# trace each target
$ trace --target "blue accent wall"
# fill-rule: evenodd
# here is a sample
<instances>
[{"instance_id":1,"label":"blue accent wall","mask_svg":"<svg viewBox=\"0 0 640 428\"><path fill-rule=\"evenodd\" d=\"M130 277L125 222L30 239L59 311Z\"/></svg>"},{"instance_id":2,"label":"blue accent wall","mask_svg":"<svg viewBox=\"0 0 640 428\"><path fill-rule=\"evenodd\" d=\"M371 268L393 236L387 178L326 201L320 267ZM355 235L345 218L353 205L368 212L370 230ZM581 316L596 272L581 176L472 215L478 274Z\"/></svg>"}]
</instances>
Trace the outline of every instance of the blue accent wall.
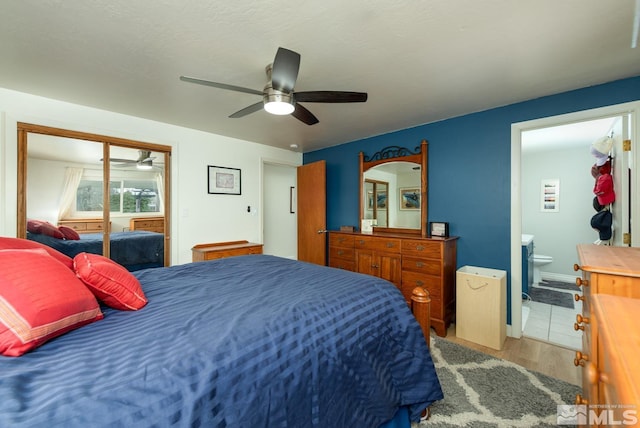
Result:
<instances>
[{"instance_id":1,"label":"blue accent wall","mask_svg":"<svg viewBox=\"0 0 640 428\"><path fill-rule=\"evenodd\" d=\"M497 108L402 130L303 154L304 164L325 159L327 166L327 228L334 231L342 225L353 225L359 228L359 176L358 155L361 150L368 156L385 147L395 145L413 149L425 138L428 142L428 221L449 221L451 235L458 236L457 267L468 265L510 271L510 243L511 125L514 123L634 101L640 99L640 76L638 76ZM510 324L510 306L507 319Z\"/></svg>"}]
</instances>

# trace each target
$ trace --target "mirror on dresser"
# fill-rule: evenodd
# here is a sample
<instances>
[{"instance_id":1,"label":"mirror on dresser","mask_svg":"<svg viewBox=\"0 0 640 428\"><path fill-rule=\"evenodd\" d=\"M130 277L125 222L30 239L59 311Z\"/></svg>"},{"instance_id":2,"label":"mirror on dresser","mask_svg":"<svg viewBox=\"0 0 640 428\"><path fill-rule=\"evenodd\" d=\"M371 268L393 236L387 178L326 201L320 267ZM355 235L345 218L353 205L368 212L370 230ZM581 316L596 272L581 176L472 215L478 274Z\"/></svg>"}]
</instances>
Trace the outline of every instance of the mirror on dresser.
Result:
<instances>
[{"instance_id":1,"label":"mirror on dresser","mask_svg":"<svg viewBox=\"0 0 640 428\"><path fill-rule=\"evenodd\" d=\"M393 146L385 148L370 156L360 153L360 215L361 225L371 220L375 232L397 232L427 237L427 143L424 139L421 144L412 150L403 147Z\"/></svg>"}]
</instances>

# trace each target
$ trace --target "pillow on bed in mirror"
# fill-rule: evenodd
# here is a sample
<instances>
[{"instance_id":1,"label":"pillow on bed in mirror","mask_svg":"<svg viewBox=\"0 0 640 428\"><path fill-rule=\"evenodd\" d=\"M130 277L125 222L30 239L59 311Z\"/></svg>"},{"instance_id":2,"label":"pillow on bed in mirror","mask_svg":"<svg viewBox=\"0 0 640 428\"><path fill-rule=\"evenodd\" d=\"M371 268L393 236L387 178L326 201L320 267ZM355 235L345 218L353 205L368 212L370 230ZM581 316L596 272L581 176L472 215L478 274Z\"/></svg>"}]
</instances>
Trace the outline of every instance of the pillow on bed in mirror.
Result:
<instances>
[{"instance_id":1,"label":"pillow on bed in mirror","mask_svg":"<svg viewBox=\"0 0 640 428\"><path fill-rule=\"evenodd\" d=\"M59 239L64 239L64 234L54 225L48 222L42 222L40 229L40 233L44 235Z\"/></svg>"},{"instance_id":2,"label":"pillow on bed in mirror","mask_svg":"<svg viewBox=\"0 0 640 428\"><path fill-rule=\"evenodd\" d=\"M7 356L19 356L41 345L51 339L67 332L103 318L99 305L94 296L74 274L45 251L38 249L5 249L0 252L0 354Z\"/></svg>"},{"instance_id":3,"label":"pillow on bed in mirror","mask_svg":"<svg viewBox=\"0 0 640 428\"><path fill-rule=\"evenodd\" d=\"M52 257L60 262L73 271L73 259L58 251L50 247L38 242L25 239L6 237L0 237L0 249L26 249L41 248L46 250ZM35 266L31 266L30 269L33 270ZM35 269L37 269L36 265Z\"/></svg>"},{"instance_id":4,"label":"pillow on bed in mirror","mask_svg":"<svg viewBox=\"0 0 640 428\"><path fill-rule=\"evenodd\" d=\"M80 235L73 229L67 226L61 225L63 226L58 226L58 229L62 234L65 240L80 240Z\"/></svg>"},{"instance_id":5,"label":"pillow on bed in mirror","mask_svg":"<svg viewBox=\"0 0 640 428\"><path fill-rule=\"evenodd\" d=\"M38 220L27 219L27 230L32 233L39 234L41 233L41 229L42 225L45 222Z\"/></svg>"},{"instance_id":6,"label":"pillow on bed in mirror","mask_svg":"<svg viewBox=\"0 0 640 428\"><path fill-rule=\"evenodd\" d=\"M138 310L146 305L147 299L137 278L130 273L127 269L110 259L100 255L82 252L74 257L74 269L77 275L95 295L98 299L110 307L121 310Z\"/></svg>"}]
</instances>

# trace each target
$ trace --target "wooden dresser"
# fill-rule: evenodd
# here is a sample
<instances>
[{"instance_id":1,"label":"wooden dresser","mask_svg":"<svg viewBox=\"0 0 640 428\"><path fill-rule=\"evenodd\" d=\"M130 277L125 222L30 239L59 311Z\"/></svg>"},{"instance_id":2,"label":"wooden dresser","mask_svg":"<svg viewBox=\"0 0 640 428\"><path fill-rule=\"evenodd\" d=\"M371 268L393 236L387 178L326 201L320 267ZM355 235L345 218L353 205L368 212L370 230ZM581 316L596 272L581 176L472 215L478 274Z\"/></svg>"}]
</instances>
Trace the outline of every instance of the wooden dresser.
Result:
<instances>
[{"instance_id":1,"label":"wooden dresser","mask_svg":"<svg viewBox=\"0 0 640 428\"><path fill-rule=\"evenodd\" d=\"M192 247L192 261L194 262L211 260L242 255L255 254L262 254L263 244L251 243L245 240L241 241L234 241L215 243L199 244Z\"/></svg>"},{"instance_id":2,"label":"wooden dresser","mask_svg":"<svg viewBox=\"0 0 640 428\"><path fill-rule=\"evenodd\" d=\"M427 289L431 297L430 314L431 324L439 336L446 336L446 330L455 317L455 301L456 237L448 238L427 238L398 234L370 234L355 232L343 232L331 231L329 235L329 266L380 277L394 283L402 292L409 305L413 289L419 286Z\"/></svg>"},{"instance_id":3,"label":"wooden dresser","mask_svg":"<svg viewBox=\"0 0 640 428\"><path fill-rule=\"evenodd\" d=\"M131 218L129 227L130 231L137 231L141 230L155 232L160 233L164 233L164 217L140 217L136 218Z\"/></svg>"},{"instance_id":4,"label":"wooden dresser","mask_svg":"<svg viewBox=\"0 0 640 428\"><path fill-rule=\"evenodd\" d=\"M59 220L57 225L69 227L75 230L78 234L89 233L100 233L104 231L103 222L102 218L89 219L91 218L79 218L77 219L67 219Z\"/></svg>"},{"instance_id":5,"label":"wooden dresser","mask_svg":"<svg viewBox=\"0 0 640 428\"><path fill-rule=\"evenodd\" d=\"M637 321L640 310L640 300L604 294L591 295L591 345L588 356L589 360L585 367L587 385L582 385L588 398L588 402L581 401L582 404L597 405L588 409L596 413L596 417L590 416L586 425L595 426L638 426L640 411L640 353L640 326Z\"/></svg>"},{"instance_id":6,"label":"wooden dresser","mask_svg":"<svg viewBox=\"0 0 640 428\"><path fill-rule=\"evenodd\" d=\"M627 319L626 324L609 324L621 321L611 315L612 308L621 308L620 302L626 301L627 308L635 307L640 308L634 300L640 298L640 248L602 246L590 244L577 246L580 265L574 265L574 271L582 270L582 275L576 279L576 284L582 288L582 296L576 294L576 300L582 300L582 314L577 315L574 329L583 331L583 342L582 351L576 352L575 364L583 367L583 393L577 397L576 403L593 405L606 404L627 404L622 402L616 403L611 402L608 397L616 396L617 382L612 380L608 373L610 369L609 362L618 359L616 355L621 346L631 346L630 341L634 331L638 330L637 311L635 317ZM606 343L601 334L608 330ZM621 300L610 297L625 297ZM612 341L614 337L620 341Z\"/></svg>"}]
</instances>

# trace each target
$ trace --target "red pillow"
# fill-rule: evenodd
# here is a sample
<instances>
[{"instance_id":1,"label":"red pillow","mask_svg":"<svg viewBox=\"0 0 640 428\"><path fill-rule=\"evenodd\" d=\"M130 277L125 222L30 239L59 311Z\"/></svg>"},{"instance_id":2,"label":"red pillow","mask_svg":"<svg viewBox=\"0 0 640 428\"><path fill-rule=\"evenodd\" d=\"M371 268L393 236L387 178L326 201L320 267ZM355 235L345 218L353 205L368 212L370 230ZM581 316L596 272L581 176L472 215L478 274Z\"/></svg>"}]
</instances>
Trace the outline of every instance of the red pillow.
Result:
<instances>
[{"instance_id":1,"label":"red pillow","mask_svg":"<svg viewBox=\"0 0 640 428\"><path fill-rule=\"evenodd\" d=\"M8 237L0 237L0 249L28 249L41 248L46 250L49 254L51 256L63 264L70 269L73 270L73 259L58 251L50 247L35 241L24 239ZM30 268L34 270L34 267ZM37 269L36 265L35 269Z\"/></svg>"},{"instance_id":2,"label":"red pillow","mask_svg":"<svg viewBox=\"0 0 640 428\"><path fill-rule=\"evenodd\" d=\"M51 339L67 332L103 318L98 302L92 294L72 272L48 254L33 249L21 250L9 250L0 251L0 354L7 356L19 356L41 345Z\"/></svg>"},{"instance_id":3,"label":"red pillow","mask_svg":"<svg viewBox=\"0 0 640 428\"><path fill-rule=\"evenodd\" d=\"M42 225L45 222L38 220L27 220L27 230L32 233L39 234L41 233L41 229Z\"/></svg>"},{"instance_id":4,"label":"red pillow","mask_svg":"<svg viewBox=\"0 0 640 428\"><path fill-rule=\"evenodd\" d=\"M54 225L48 222L42 222L42 224L40 228L41 232L40 233L44 235L53 237L59 239L64 239L64 236L62 232Z\"/></svg>"},{"instance_id":5,"label":"red pillow","mask_svg":"<svg viewBox=\"0 0 640 428\"><path fill-rule=\"evenodd\" d=\"M82 252L74 257L74 269L77 275L95 295L101 301L110 307L121 310L137 310L145 306L147 301L138 279L123 267L110 259L100 255Z\"/></svg>"},{"instance_id":6,"label":"red pillow","mask_svg":"<svg viewBox=\"0 0 640 428\"><path fill-rule=\"evenodd\" d=\"M58 230L63 234L65 240L80 240L80 235L73 229L67 226L61 225L63 226L58 226Z\"/></svg>"}]
</instances>

